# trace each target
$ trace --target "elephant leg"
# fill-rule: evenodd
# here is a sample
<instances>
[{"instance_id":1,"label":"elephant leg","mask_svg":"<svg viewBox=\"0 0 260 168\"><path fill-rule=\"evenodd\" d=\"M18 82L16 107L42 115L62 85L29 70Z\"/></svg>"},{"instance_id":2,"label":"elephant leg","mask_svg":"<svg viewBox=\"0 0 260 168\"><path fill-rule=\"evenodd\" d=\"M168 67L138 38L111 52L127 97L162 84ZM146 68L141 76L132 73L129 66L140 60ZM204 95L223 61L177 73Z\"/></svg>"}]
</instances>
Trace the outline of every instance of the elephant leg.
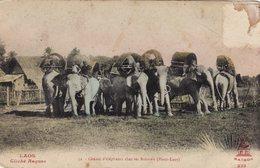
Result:
<instances>
[{"instance_id":1,"label":"elephant leg","mask_svg":"<svg viewBox=\"0 0 260 168\"><path fill-rule=\"evenodd\" d=\"M217 111L217 105L215 93L214 84L212 77L210 73L210 72L206 73L205 73L207 77L207 81L210 87L209 86L210 89L213 101L214 111Z\"/></svg>"},{"instance_id":2,"label":"elephant leg","mask_svg":"<svg viewBox=\"0 0 260 168\"><path fill-rule=\"evenodd\" d=\"M58 101L59 107L59 112L58 116L61 117L65 116L64 115L64 101L62 101L61 97Z\"/></svg>"},{"instance_id":3,"label":"elephant leg","mask_svg":"<svg viewBox=\"0 0 260 168\"><path fill-rule=\"evenodd\" d=\"M79 101L78 100L77 111L79 114L80 112L80 111L84 103L83 103Z\"/></svg>"},{"instance_id":4,"label":"elephant leg","mask_svg":"<svg viewBox=\"0 0 260 168\"><path fill-rule=\"evenodd\" d=\"M224 101L225 103L224 99L220 99L220 111L223 111L224 109Z\"/></svg>"},{"instance_id":5,"label":"elephant leg","mask_svg":"<svg viewBox=\"0 0 260 168\"><path fill-rule=\"evenodd\" d=\"M136 109L137 117L141 117L142 105L142 101L141 96L139 93L136 98L136 104L135 102L136 106Z\"/></svg>"},{"instance_id":6,"label":"elephant leg","mask_svg":"<svg viewBox=\"0 0 260 168\"><path fill-rule=\"evenodd\" d=\"M146 91L147 90L141 92L141 104L140 105L142 109L141 110L143 109L143 114L146 115L147 113L147 95Z\"/></svg>"},{"instance_id":7,"label":"elephant leg","mask_svg":"<svg viewBox=\"0 0 260 168\"><path fill-rule=\"evenodd\" d=\"M95 111L96 111L100 114L104 114L105 110L104 96L103 92L99 92L97 95L97 97L96 102L94 108L95 106Z\"/></svg>"},{"instance_id":8,"label":"elephant leg","mask_svg":"<svg viewBox=\"0 0 260 168\"><path fill-rule=\"evenodd\" d=\"M118 100L116 101L114 111L117 116L120 116L122 113L122 105L124 101L125 100L120 99L122 100Z\"/></svg>"},{"instance_id":9,"label":"elephant leg","mask_svg":"<svg viewBox=\"0 0 260 168\"><path fill-rule=\"evenodd\" d=\"M205 110L205 114L207 114L211 113L208 109L208 105L206 100L203 98L201 98L202 103L204 104Z\"/></svg>"},{"instance_id":10,"label":"elephant leg","mask_svg":"<svg viewBox=\"0 0 260 168\"><path fill-rule=\"evenodd\" d=\"M94 100L91 106L92 106L92 115L96 115L95 108L95 106L97 102L97 100Z\"/></svg>"},{"instance_id":11,"label":"elephant leg","mask_svg":"<svg viewBox=\"0 0 260 168\"><path fill-rule=\"evenodd\" d=\"M231 104L230 97L230 93L227 93L226 97L226 101L227 107L226 105L227 109L231 109Z\"/></svg>"},{"instance_id":12,"label":"elephant leg","mask_svg":"<svg viewBox=\"0 0 260 168\"><path fill-rule=\"evenodd\" d=\"M205 114L203 112L202 114L201 108L201 104L198 91L196 91L191 94L191 95L196 105L197 109L197 115L201 116Z\"/></svg>"},{"instance_id":13,"label":"elephant leg","mask_svg":"<svg viewBox=\"0 0 260 168\"><path fill-rule=\"evenodd\" d=\"M172 112L171 111L171 106L170 101L169 94L166 94L165 99L166 99L167 111L167 115L169 116L173 116Z\"/></svg>"},{"instance_id":14,"label":"elephant leg","mask_svg":"<svg viewBox=\"0 0 260 168\"><path fill-rule=\"evenodd\" d=\"M137 96L132 95L131 93L127 93L126 96L126 115L132 115L133 111L133 107L132 106L134 101L134 110L136 107L136 100Z\"/></svg>"},{"instance_id":15,"label":"elephant leg","mask_svg":"<svg viewBox=\"0 0 260 168\"><path fill-rule=\"evenodd\" d=\"M201 110L201 106L200 99L197 104L197 115L204 115L204 112L203 114Z\"/></svg>"},{"instance_id":16,"label":"elephant leg","mask_svg":"<svg viewBox=\"0 0 260 168\"><path fill-rule=\"evenodd\" d=\"M132 102L134 102L128 99L126 101L126 115L129 116L127 115L132 115L133 111L132 106Z\"/></svg>"},{"instance_id":17,"label":"elephant leg","mask_svg":"<svg viewBox=\"0 0 260 168\"><path fill-rule=\"evenodd\" d=\"M90 113L90 99L89 99L86 97L84 97L84 110L88 118L89 117L91 116Z\"/></svg>"},{"instance_id":18,"label":"elephant leg","mask_svg":"<svg viewBox=\"0 0 260 168\"><path fill-rule=\"evenodd\" d=\"M53 109L54 117L58 117L60 112L59 111L59 103L57 98L55 98L52 103Z\"/></svg>"},{"instance_id":19,"label":"elephant leg","mask_svg":"<svg viewBox=\"0 0 260 168\"><path fill-rule=\"evenodd\" d=\"M156 116L160 116L159 111L158 101L159 95L157 92L154 96L154 104L153 102L154 108L154 113L155 111L154 115Z\"/></svg>"},{"instance_id":20,"label":"elephant leg","mask_svg":"<svg viewBox=\"0 0 260 168\"><path fill-rule=\"evenodd\" d=\"M61 91L61 95L58 99L59 113L59 117L63 117L64 115L64 108L66 93L67 89L66 88L62 88Z\"/></svg>"},{"instance_id":21,"label":"elephant leg","mask_svg":"<svg viewBox=\"0 0 260 168\"><path fill-rule=\"evenodd\" d=\"M234 84L233 88L234 86L233 90L233 94L234 100L235 108L240 108L240 107L238 99L238 95L237 84L235 80Z\"/></svg>"},{"instance_id":22,"label":"elephant leg","mask_svg":"<svg viewBox=\"0 0 260 168\"><path fill-rule=\"evenodd\" d=\"M49 104L46 109L45 114L48 118L49 117L51 116L51 105Z\"/></svg>"},{"instance_id":23,"label":"elephant leg","mask_svg":"<svg viewBox=\"0 0 260 168\"><path fill-rule=\"evenodd\" d=\"M149 101L152 100L152 98L151 100L147 94L147 99L149 112L149 115L152 115L153 114L153 110L152 103Z\"/></svg>"},{"instance_id":24,"label":"elephant leg","mask_svg":"<svg viewBox=\"0 0 260 168\"><path fill-rule=\"evenodd\" d=\"M77 106L77 102L75 96L76 94L75 89L74 91L71 87L70 89L70 84L68 87L68 92L71 102L72 111L73 115L74 118L78 118Z\"/></svg>"}]
</instances>

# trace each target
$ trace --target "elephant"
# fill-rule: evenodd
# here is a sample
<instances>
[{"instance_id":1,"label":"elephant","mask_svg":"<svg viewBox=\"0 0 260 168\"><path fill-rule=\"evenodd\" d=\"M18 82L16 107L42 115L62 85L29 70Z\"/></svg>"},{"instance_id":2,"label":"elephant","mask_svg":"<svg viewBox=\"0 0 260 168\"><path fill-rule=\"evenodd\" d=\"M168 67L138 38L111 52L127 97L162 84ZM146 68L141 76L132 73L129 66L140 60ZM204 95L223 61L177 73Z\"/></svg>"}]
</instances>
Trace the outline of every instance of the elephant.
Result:
<instances>
[{"instance_id":1,"label":"elephant","mask_svg":"<svg viewBox=\"0 0 260 168\"><path fill-rule=\"evenodd\" d=\"M197 65L196 70L200 75L196 75L196 79L198 80L193 80L193 79L189 77L189 73L187 76L175 76L173 71L169 67L163 66L157 66L155 67L157 71L159 79L160 91L160 99L161 105L163 105L165 96L166 96L166 102L172 99L176 96L181 95L190 94L194 101L197 107L197 114L200 115L204 115L201 110L201 100L199 94L200 89L203 84L208 85L210 88L212 95L214 106L214 110L217 111L217 105L215 96L213 79L211 73L202 65ZM205 114L211 113L208 109L207 105L204 101L205 109ZM166 86L168 85L169 86L169 90L168 92ZM168 96L169 96L169 100L168 100Z\"/></svg>"},{"instance_id":2,"label":"elephant","mask_svg":"<svg viewBox=\"0 0 260 168\"><path fill-rule=\"evenodd\" d=\"M69 97L71 101L73 116L74 118L78 118L78 112L81 108L84 103L84 112L86 113L87 117L91 117L90 112L90 102L94 100L93 106L92 104L93 115L95 115L95 111L94 107L96 103L97 97L97 92L99 88L99 83L97 79L93 77L88 78L83 76L76 73L71 73L73 74L68 74L67 77L66 86L68 90Z\"/></svg>"},{"instance_id":3,"label":"elephant","mask_svg":"<svg viewBox=\"0 0 260 168\"><path fill-rule=\"evenodd\" d=\"M113 105L114 101L113 95L112 88L113 87L111 82L108 78L104 77L99 80L99 85L97 102L96 107L96 111L100 111L100 113L104 113L108 114L110 107Z\"/></svg>"},{"instance_id":4,"label":"elephant","mask_svg":"<svg viewBox=\"0 0 260 168\"><path fill-rule=\"evenodd\" d=\"M136 116L137 118L142 116L141 113L143 107L143 114L147 114L147 94L146 87L148 79L148 77L145 73L137 71L136 71L126 76L128 77L119 76L115 76L112 80L113 88L112 88L114 95L114 110L117 115L121 115L123 102L126 101L126 115L132 114L133 110L132 107L132 103L134 103L134 111L136 112Z\"/></svg>"},{"instance_id":5,"label":"elephant","mask_svg":"<svg viewBox=\"0 0 260 168\"><path fill-rule=\"evenodd\" d=\"M149 102L149 110L150 114L154 114L156 116L160 116L159 112L158 99L159 101L160 86L165 89L166 89L166 83L161 83L161 85L160 85L159 80L159 78L156 67L149 67L144 70L148 77L147 89L147 93L148 97L151 102L150 104ZM166 96L162 99L166 99L166 103L167 113L168 116L173 116L170 105L170 100L168 95L164 95ZM164 81L164 79L161 79L161 81ZM163 76L160 77L163 78ZM157 67L159 67L158 65ZM151 104L152 102L152 106ZM166 82L166 79L165 80ZM163 106L163 103L162 104Z\"/></svg>"},{"instance_id":6,"label":"elephant","mask_svg":"<svg viewBox=\"0 0 260 168\"><path fill-rule=\"evenodd\" d=\"M45 112L47 116L51 116L51 105L53 108L53 112L55 117L62 117L64 114L64 106L66 94L66 88L63 84L63 78L65 67L66 62L63 57L63 56L57 53L53 53L51 52L46 55L42 61L40 65L40 67L44 73L44 75L42 79L42 86L44 91L45 97L45 102L47 106L46 111L47 112Z\"/></svg>"},{"instance_id":7,"label":"elephant","mask_svg":"<svg viewBox=\"0 0 260 168\"><path fill-rule=\"evenodd\" d=\"M57 117L62 117L64 113L64 107L66 92L66 88L62 86L60 82L61 76L62 75L58 72L54 70L51 70L51 71L45 74L42 79L42 84L44 92L45 98L45 102L47 106L46 110L46 114L47 116L51 116L51 106L52 104L54 116Z\"/></svg>"},{"instance_id":8,"label":"elephant","mask_svg":"<svg viewBox=\"0 0 260 168\"><path fill-rule=\"evenodd\" d=\"M234 104L235 104L235 108L239 108L238 95L237 85L236 78L227 72L221 71L221 72L217 74L214 78L214 80L217 98L220 100L220 110L223 111L224 109L224 101L226 97L226 101L228 109L231 109L230 98L231 93L233 94Z\"/></svg>"}]
</instances>

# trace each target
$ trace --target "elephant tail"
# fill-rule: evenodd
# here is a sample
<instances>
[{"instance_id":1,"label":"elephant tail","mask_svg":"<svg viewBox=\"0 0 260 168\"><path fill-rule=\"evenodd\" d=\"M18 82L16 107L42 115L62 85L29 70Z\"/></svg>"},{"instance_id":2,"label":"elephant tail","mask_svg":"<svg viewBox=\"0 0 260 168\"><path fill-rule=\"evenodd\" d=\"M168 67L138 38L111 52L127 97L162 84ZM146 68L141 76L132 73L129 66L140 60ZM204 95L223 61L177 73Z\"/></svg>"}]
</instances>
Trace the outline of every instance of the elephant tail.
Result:
<instances>
[{"instance_id":1,"label":"elephant tail","mask_svg":"<svg viewBox=\"0 0 260 168\"><path fill-rule=\"evenodd\" d=\"M217 74L215 77L215 85L216 91L221 100L223 100L223 98L220 92L218 84L219 82L218 83L219 79L219 78L221 74Z\"/></svg>"}]
</instances>

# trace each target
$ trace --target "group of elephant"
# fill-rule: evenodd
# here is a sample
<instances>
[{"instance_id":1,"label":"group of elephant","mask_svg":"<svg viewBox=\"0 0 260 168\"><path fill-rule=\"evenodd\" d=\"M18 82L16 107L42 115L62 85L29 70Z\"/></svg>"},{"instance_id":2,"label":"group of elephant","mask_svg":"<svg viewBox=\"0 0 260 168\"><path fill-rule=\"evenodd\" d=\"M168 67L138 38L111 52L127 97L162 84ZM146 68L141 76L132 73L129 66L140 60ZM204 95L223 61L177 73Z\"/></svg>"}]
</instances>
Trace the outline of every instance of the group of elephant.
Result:
<instances>
[{"instance_id":1,"label":"group of elephant","mask_svg":"<svg viewBox=\"0 0 260 168\"><path fill-rule=\"evenodd\" d=\"M225 72L220 72L215 75L203 65L196 65L196 70L191 73L195 73L196 78L190 78L190 74L182 75L176 75L176 71L173 66L168 67L160 63L147 66L144 68L132 68L127 75L118 75L107 78L86 77L83 75L76 73L62 73L53 67L43 76L42 83L47 107L46 110L46 115L51 115L51 105L53 108L53 113L55 117L62 117L64 114L64 109L67 105L65 99L67 93L71 104L71 109L74 118L78 118L78 113L84 104L84 111L87 117L90 117L95 114L95 105L101 104L100 109L106 113L109 113L111 107L115 115L132 115L138 118L144 115L152 115L159 116L159 105L165 107L165 110L168 116L173 116L171 106L171 100L176 96L190 94L196 106L197 115L204 115L210 113L208 109L208 102L200 97L200 89L202 86L206 86L210 89L213 102L213 107L214 111L222 110L225 108L224 101L227 103L226 107L231 108L230 101L230 94L234 99L235 107L239 107L237 86L235 77ZM186 73L187 66L182 66L181 71ZM126 105L125 112L123 113L122 106L125 101ZM202 112L201 104L204 104L205 108L205 113ZM220 100L220 105L218 109L217 100ZM135 67L138 64L134 63Z\"/></svg>"}]
</instances>

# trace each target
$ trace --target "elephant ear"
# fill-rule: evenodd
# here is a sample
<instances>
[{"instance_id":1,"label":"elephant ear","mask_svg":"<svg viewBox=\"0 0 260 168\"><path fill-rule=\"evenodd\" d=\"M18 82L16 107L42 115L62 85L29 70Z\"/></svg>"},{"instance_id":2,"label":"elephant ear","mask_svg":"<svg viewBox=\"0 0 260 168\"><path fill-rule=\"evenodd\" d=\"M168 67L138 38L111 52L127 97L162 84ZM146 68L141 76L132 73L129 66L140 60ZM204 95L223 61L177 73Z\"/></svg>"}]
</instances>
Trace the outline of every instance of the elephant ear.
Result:
<instances>
[{"instance_id":1,"label":"elephant ear","mask_svg":"<svg viewBox=\"0 0 260 168\"><path fill-rule=\"evenodd\" d=\"M53 85L59 86L61 84L62 76L63 75L58 74L60 75L55 76L52 80L52 82L55 84Z\"/></svg>"},{"instance_id":2,"label":"elephant ear","mask_svg":"<svg viewBox=\"0 0 260 168\"><path fill-rule=\"evenodd\" d=\"M148 81L148 76L143 74L140 74L137 79L136 81L141 87L141 83L147 83Z\"/></svg>"}]
</instances>

